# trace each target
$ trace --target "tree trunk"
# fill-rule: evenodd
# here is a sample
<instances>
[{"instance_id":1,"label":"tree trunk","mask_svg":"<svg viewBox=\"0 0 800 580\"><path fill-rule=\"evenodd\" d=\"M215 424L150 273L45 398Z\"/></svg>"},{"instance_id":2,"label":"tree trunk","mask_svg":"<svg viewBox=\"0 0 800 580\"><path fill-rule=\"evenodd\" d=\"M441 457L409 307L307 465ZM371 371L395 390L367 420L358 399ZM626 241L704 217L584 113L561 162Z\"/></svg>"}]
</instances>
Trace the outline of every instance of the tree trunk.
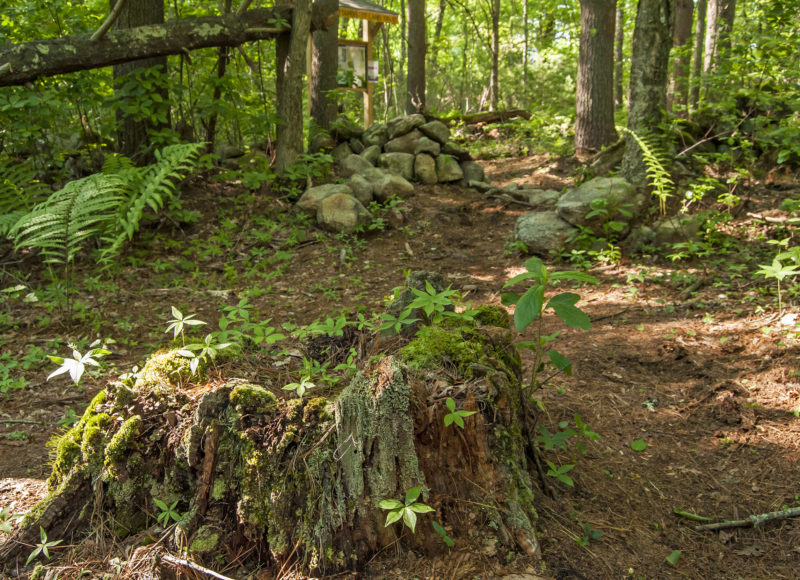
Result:
<instances>
[{"instance_id":1,"label":"tree trunk","mask_svg":"<svg viewBox=\"0 0 800 580\"><path fill-rule=\"evenodd\" d=\"M704 63L704 72L706 76L711 75L726 62L731 46L730 35L733 28L735 9L735 0L708 0Z\"/></svg>"},{"instance_id":2,"label":"tree trunk","mask_svg":"<svg viewBox=\"0 0 800 580\"><path fill-rule=\"evenodd\" d=\"M338 63L337 57L338 33L338 2L334 8L335 22L327 30L315 31L312 35L311 77L310 114L317 127L326 131L330 129L337 115L337 104L335 93L337 86L336 78Z\"/></svg>"},{"instance_id":3,"label":"tree trunk","mask_svg":"<svg viewBox=\"0 0 800 580\"><path fill-rule=\"evenodd\" d=\"M524 103L527 103L528 62L529 42L529 25L528 21L529 15L529 0L523 0L523 29L524 33L523 40L522 81L523 94L525 97Z\"/></svg>"},{"instance_id":4,"label":"tree trunk","mask_svg":"<svg viewBox=\"0 0 800 580\"><path fill-rule=\"evenodd\" d=\"M405 109L407 114L423 112L425 108L425 94L426 88L425 69L426 47L426 23L425 0L408 0L408 69L406 83L406 98Z\"/></svg>"},{"instance_id":5,"label":"tree trunk","mask_svg":"<svg viewBox=\"0 0 800 580\"><path fill-rule=\"evenodd\" d=\"M675 54L673 59L667 103L667 110L685 118L687 115L689 83L689 74L691 59L689 44L691 38L694 4L693 0L676 0L674 33L673 38L673 47Z\"/></svg>"},{"instance_id":6,"label":"tree trunk","mask_svg":"<svg viewBox=\"0 0 800 580\"><path fill-rule=\"evenodd\" d=\"M614 56L615 108L621 108L624 103L624 85L623 78L624 74L623 70L624 58L624 0L618 0L616 8L615 21L615 51Z\"/></svg>"},{"instance_id":7,"label":"tree trunk","mask_svg":"<svg viewBox=\"0 0 800 580\"><path fill-rule=\"evenodd\" d=\"M638 6L632 46L632 56L630 76L630 96L627 128L641 137L656 129L666 105L666 90L669 59L674 21L674 0L640 0ZM622 167L622 174L629 182L636 184L646 182L646 169L641 151L635 141L628 135Z\"/></svg>"},{"instance_id":8,"label":"tree trunk","mask_svg":"<svg viewBox=\"0 0 800 580\"><path fill-rule=\"evenodd\" d=\"M270 39L283 31L270 22L277 17L285 21L292 18L291 7L251 9L238 17L233 15L175 19L160 25L143 26L132 29L111 31L98 41L92 41L89 34L41 40L0 47L0 86L22 85L38 78L115 65L145 58L186 53L186 51L215 46L237 46L250 41ZM312 21L312 30L323 29L333 15L318 10L316 2Z\"/></svg>"},{"instance_id":9,"label":"tree trunk","mask_svg":"<svg viewBox=\"0 0 800 580\"><path fill-rule=\"evenodd\" d=\"M491 25L492 29L491 46L491 61L490 84L490 110L497 111L499 104L499 31L500 11L501 5L500 0L491 0Z\"/></svg>"},{"instance_id":10,"label":"tree trunk","mask_svg":"<svg viewBox=\"0 0 800 580\"><path fill-rule=\"evenodd\" d=\"M577 96L575 138L575 148L578 153L585 153L598 150L616 139L614 124L614 87L613 83L614 53L615 0L580 0L580 41L577 77Z\"/></svg>"},{"instance_id":11,"label":"tree trunk","mask_svg":"<svg viewBox=\"0 0 800 580\"><path fill-rule=\"evenodd\" d=\"M454 329L428 327L397 355L385 357L359 373L335 399L291 397L277 385L268 390L239 379L221 383L193 380L188 361L175 351L153 354L134 384L112 383L90 403L82 419L59 439L48 487L51 493L25 517L16 533L0 548L0 569L13 570L39 541L39 525L68 545L86 528L94 528L93 543L139 534L142 539L164 535L158 543L173 554L185 547L193 560L207 567L217 567L219 556L246 569L272 564L275 570L288 565L300 575L324 576L351 567L363 566L375 553L394 545L428 554L447 554L447 547L431 525L434 520L467 545L482 535L496 539L499 548L520 551L535 560L540 553L534 527L534 471L528 458L537 450L525 433L534 427L521 402L521 364L504 309L481 312L473 326ZM435 514L420 514L415 534L405 533L401 523L385 527L386 512L375 506L381 500L403 498L412 487L422 487L420 500L436 510ZM157 549L127 555L127 572L150 569L154 577L166 577L157 567ZM464 428L445 426L443 392L449 393L461 410L475 412L464 419ZM163 534L156 499L182 514L174 534ZM352 331L341 340L350 348L372 338ZM412 371L414 356L426 361L424 371Z\"/></svg>"},{"instance_id":12,"label":"tree trunk","mask_svg":"<svg viewBox=\"0 0 800 580\"><path fill-rule=\"evenodd\" d=\"M131 159L141 155L150 145L150 131L169 128L169 95L166 83L167 65L166 55L150 58L122 63L113 67L115 94L120 98L120 90L128 79L136 78L131 74L152 75L153 86L158 87L153 94L159 94L160 100L151 99L149 94L144 97L154 109L145 114L134 115L126 113L121 109L117 111L117 150ZM148 25L164 24L164 0L140 0L125 2L113 25L116 30L128 29ZM125 0L110 0L110 10L114 9L116 2ZM122 94L123 101L130 98ZM142 160L148 159L146 154Z\"/></svg>"},{"instance_id":13,"label":"tree trunk","mask_svg":"<svg viewBox=\"0 0 800 580\"><path fill-rule=\"evenodd\" d=\"M706 0L697 0L697 10L692 61L692 72L690 93L689 100L689 106L692 111L696 109L699 101L700 88L702 83L704 52L705 27L706 13Z\"/></svg>"},{"instance_id":14,"label":"tree trunk","mask_svg":"<svg viewBox=\"0 0 800 580\"><path fill-rule=\"evenodd\" d=\"M218 48L217 65L216 63L217 73L217 82L214 86L212 98L212 103L217 103L221 97L222 91L222 84L226 70L229 57L229 47L222 46ZM216 126L218 117L218 113L215 109L209 118L206 130L206 142L209 151L214 151L214 145L216 137ZM223 14L227 14L231 12L232 0L225 0Z\"/></svg>"},{"instance_id":15,"label":"tree trunk","mask_svg":"<svg viewBox=\"0 0 800 580\"><path fill-rule=\"evenodd\" d=\"M308 37L310 32L311 10L311 0L294 0L292 14L291 33L284 33L277 38L276 49L276 99L275 108L277 113L275 170L278 175L283 175L288 168L297 161L298 157L303 153L303 89L306 64Z\"/></svg>"}]
</instances>

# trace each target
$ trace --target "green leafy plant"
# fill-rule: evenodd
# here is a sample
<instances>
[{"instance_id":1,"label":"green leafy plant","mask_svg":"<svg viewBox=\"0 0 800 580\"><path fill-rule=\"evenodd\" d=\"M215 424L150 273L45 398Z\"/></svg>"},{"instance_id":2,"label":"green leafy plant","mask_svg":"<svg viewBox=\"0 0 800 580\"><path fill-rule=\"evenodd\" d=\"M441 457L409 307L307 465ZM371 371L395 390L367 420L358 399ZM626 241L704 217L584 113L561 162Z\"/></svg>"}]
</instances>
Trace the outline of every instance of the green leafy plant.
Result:
<instances>
[{"instance_id":1,"label":"green leafy plant","mask_svg":"<svg viewBox=\"0 0 800 580\"><path fill-rule=\"evenodd\" d=\"M444 527L437 521L433 520L432 522L432 526L435 532L440 536L442 540L449 548L454 548L455 544L451 537L447 533Z\"/></svg>"},{"instance_id":2,"label":"green leafy plant","mask_svg":"<svg viewBox=\"0 0 800 580\"><path fill-rule=\"evenodd\" d=\"M198 326L207 324L203 321L195 319L195 315L191 314L184 316L175 306L171 306L171 311L173 318L169 320L169 324L165 331L167 333L173 330L173 339L177 339L180 334L184 346L186 344L185 333L186 327L191 326Z\"/></svg>"},{"instance_id":3,"label":"green leafy plant","mask_svg":"<svg viewBox=\"0 0 800 580\"><path fill-rule=\"evenodd\" d=\"M789 255L786 251L777 255L773 260L771 265L760 264L756 274L760 274L766 279L775 279L777 286L778 304L779 312L783 313L783 308L781 288L781 282L788 277L797 275L800 271L800 266L794 265L783 264L781 260Z\"/></svg>"},{"instance_id":4,"label":"green leafy plant","mask_svg":"<svg viewBox=\"0 0 800 580\"><path fill-rule=\"evenodd\" d=\"M36 178L36 168L28 161L21 162L15 159L0 157L0 237L5 237L17 221L26 214L49 193L49 189Z\"/></svg>"},{"instance_id":5,"label":"green leafy plant","mask_svg":"<svg viewBox=\"0 0 800 580\"><path fill-rule=\"evenodd\" d=\"M26 562L26 566L34 560L42 553L48 559L50 559L49 549L61 543L63 540L48 541L47 533L45 532L44 528L40 526L40 536L41 542L35 546L34 550L30 554Z\"/></svg>"},{"instance_id":6,"label":"green leafy plant","mask_svg":"<svg viewBox=\"0 0 800 580\"><path fill-rule=\"evenodd\" d=\"M602 532L593 529L590 524L583 524L583 529L584 531L581 537L576 540L578 544L583 547L586 547L590 544L591 540L596 540L602 537Z\"/></svg>"},{"instance_id":7,"label":"green leafy plant","mask_svg":"<svg viewBox=\"0 0 800 580\"><path fill-rule=\"evenodd\" d=\"M179 500L174 501L171 505L168 505L163 501L157 498L152 499L161 512L157 516L157 521L164 527L169 525L170 520L177 522L181 521L183 514L182 514L176 510Z\"/></svg>"},{"instance_id":8,"label":"green leafy plant","mask_svg":"<svg viewBox=\"0 0 800 580\"><path fill-rule=\"evenodd\" d=\"M401 501L396 499L385 499L379 502L377 507L389 511L386 518L385 527L386 527L402 519L405 525L414 533L417 520L417 514L432 512L436 510L425 504L416 501L419 497L422 489L418 486L410 489L406 492L405 500Z\"/></svg>"},{"instance_id":9,"label":"green leafy plant","mask_svg":"<svg viewBox=\"0 0 800 580\"><path fill-rule=\"evenodd\" d=\"M22 519L23 514L12 514L10 506L5 506L0 509L0 533L11 534L13 530L13 522Z\"/></svg>"},{"instance_id":10,"label":"green leafy plant","mask_svg":"<svg viewBox=\"0 0 800 580\"><path fill-rule=\"evenodd\" d=\"M65 373L69 373L71 379L77 386L85 370L87 365L91 366L100 367L99 363L96 359L111 354L111 351L104 348L94 348L90 350L83 355L73 347L72 352L73 358L48 355L48 358L54 363L61 366L47 377L47 380Z\"/></svg>"},{"instance_id":11,"label":"green leafy plant","mask_svg":"<svg viewBox=\"0 0 800 580\"><path fill-rule=\"evenodd\" d=\"M288 391L294 391L298 397L302 398L305 394L309 390L317 386L312 382L308 376L305 376L301 378L300 382L294 382L286 385L281 389Z\"/></svg>"},{"instance_id":12,"label":"green leafy plant","mask_svg":"<svg viewBox=\"0 0 800 580\"><path fill-rule=\"evenodd\" d=\"M640 136L625 127L617 126L617 131L629 135L639 147L642 153L648 179L653 190L653 195L658 199L661 216L666 215L666 200L671 197L674 189L674 184L666 167L666 155L657 143L652 135L644 135Z\"/></svg>"},{"instance_id":13,"label":"green leafy plant","mask_svg":"<svg viewBox=\"0 0 800 580\"><path fill-rule=\"evenodd\" d=\"M567 464L560 466L556 466L553 462L546 460L549 469L546 474L557 479L570 487L574 487L574 480L566 474L574 468L574 464Z\"/></svg>"},{"instance_id":14,"label":"green leafy plant","mask_svg":"<svg viewBox=\"0 0 800 580\"><path fill-rule=\"evenodd\" d=\"M446 427L455 424L462 429L465 429L464 418L475 414L477 411L472 411L456 410L456 403L452 398L448 397L446 400L446 406L450 412L444 416L444 424Z\"/></svg>"},{"instance_id":15,"label":"green leafy plant","mask_svg":"<svg viewBox=\"0 0 800 580\"><path fill-rule=\"evenodd\" d=\"M177 351L180 355L190 360L190 369L192 374L196 373L200 363L208 361L213 363L220 351L230 347L232 343L217 343L213 334L207 334L202 343L190 343Z\"/></svg>"}]
</instances>

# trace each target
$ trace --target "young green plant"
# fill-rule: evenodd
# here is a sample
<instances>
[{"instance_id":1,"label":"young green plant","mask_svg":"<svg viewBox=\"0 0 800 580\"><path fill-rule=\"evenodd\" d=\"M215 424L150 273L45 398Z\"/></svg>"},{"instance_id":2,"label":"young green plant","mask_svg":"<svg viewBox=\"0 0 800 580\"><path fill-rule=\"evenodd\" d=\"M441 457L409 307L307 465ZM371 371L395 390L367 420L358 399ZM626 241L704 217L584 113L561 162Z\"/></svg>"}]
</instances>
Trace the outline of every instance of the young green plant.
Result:
<instances>
[{"instance_id":1,"label":"young green plant","mask_svg":"<svg viewBox=\"0 0 800 580\"><path fill-rule=\"evenodd\" d=\"M417 501L422 489L419 486L409 489L406 493L404 502L396 499L385 499L378 503L378 507L385 510L389 510L384 526L388 526L402 519L406 526L408 526L414 534L418 513L426 513L435 511L434 509L423 503Z\"/></svg>"}]
</instances>

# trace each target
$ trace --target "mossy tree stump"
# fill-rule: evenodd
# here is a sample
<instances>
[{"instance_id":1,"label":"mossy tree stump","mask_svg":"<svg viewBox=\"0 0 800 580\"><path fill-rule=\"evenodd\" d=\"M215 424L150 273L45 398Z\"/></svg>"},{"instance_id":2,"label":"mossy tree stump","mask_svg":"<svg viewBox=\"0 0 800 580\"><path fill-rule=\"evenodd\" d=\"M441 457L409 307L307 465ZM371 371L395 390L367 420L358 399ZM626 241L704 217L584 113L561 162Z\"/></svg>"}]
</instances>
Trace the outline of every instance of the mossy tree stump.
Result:
<instances>
[{"instance_id":1,"label":"mossy tree stump","mask_svg":"<svg viewBox=\"0 0 800 580\"><path fill-rule=\"evenodd\" d=\"M424 327L409 345L358 373L334 401L321 398L284 399L261 387L240 380L199 384L189 382L188 363L173 351L153 355L134 386L112 383L94 399L79 422L57 440L48 496L26 515L15 535L1 547L0 561L9 569L23 563L43 526L50 539L78 540L76 535L87 529L106 529L133 545L162 534L156 498L183 514L164 543L174 550L186 548L191 559L214 567L221 556L230 563L246 554L250 564L298 565L309 571L328 573L364 565L377 551L399 540L403 546L430 554L448 550L430 523L436 519L457 542L481 541L536 557L539 551L535 533L534 487L526 457L528 452L520 393L520 361L504 311L487 309L471 324L459 322L448 328ZM397 525L384 528L386 512L375 506L381 499L401 498L415 485L424 490L420 499L437 512L420 516L415 535ZM452 396L460 408L477 412L465 419L466 429L444 425L445 399Z\"/></svg>"}]
</instances>

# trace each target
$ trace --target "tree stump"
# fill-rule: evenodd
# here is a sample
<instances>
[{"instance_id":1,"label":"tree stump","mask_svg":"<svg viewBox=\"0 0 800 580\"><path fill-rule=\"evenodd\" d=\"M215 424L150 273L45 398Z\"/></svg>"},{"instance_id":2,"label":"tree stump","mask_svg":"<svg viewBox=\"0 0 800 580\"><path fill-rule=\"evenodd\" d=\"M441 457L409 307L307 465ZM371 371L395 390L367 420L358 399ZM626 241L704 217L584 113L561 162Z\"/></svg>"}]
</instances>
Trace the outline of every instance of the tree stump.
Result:
<instances>
[{"instance_id":1,"label":"tree stump","mask_svg":"<svg viewBox=\"0 0 800 580\"><path fill-rule=\"evenodd\" d=\"M56 441L48 496L26 515L18 530L0 549L0 562L9 570L23 563L43 526L50 540L80 541L80 533L93 528L96 538L104 530L136 548L146 537L159 538L169 550L185 550L191 560L213 568L219 561L290 566L317 574L361 567L378 551L393 543L431 555L449 550L431 523L436 520L456 542L492 541L496 546L538 557L539 549L535 533L534 485L527 459L530 453L520 392L521 363L504 309L483 307L474 321L422 327L413 340L393 355L372 360L336 398L287 398L286 391L271 391L243 380L193 381L186 360L172 350L153 355L134 384L112 383L94 399L79 422ZM437 511L419 516L415 535L399 523L385 528L386 512L376 506L382 499L403 499L407 490L420 485L420 500ZM447 397L455 400L459 409L477 412L464 420L465 428L444 425ZM173 507L174 517L165 516L164 505Z\"/></svg>"}]
</instances>

